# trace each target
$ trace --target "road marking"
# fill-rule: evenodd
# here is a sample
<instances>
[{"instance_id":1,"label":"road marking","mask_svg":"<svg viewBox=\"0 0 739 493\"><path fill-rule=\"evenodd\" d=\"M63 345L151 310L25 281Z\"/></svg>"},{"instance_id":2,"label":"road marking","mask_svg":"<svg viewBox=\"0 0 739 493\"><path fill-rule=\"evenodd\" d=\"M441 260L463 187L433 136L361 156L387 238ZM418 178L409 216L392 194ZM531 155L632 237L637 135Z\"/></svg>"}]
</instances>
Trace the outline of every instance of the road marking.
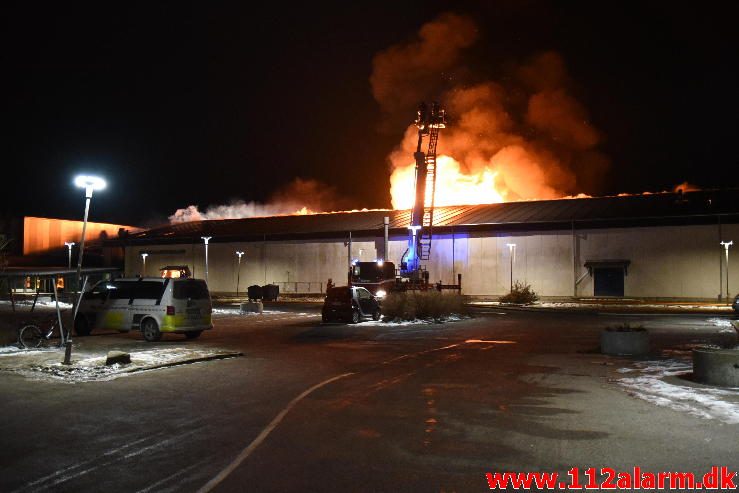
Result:
<instances>
[{"instance_id":1,"label":"road marking","mask_svg":"<svg viewBox=\"0 0 739 493\"><path fill-rule=\"evenodd\" d=\"M186 473L195 468L206 464L209 460L206 459L199 462L191 465L181 470L154 483L143 489L137 491L136 493L147 493L172 480Z\"/></svg>"},{"instance_id":2,"label":"road marking","mask_svg":"<svg viewBox=\"0 0 739 493\"><path fill-rule=\"evenodd\" d=\"M95 458L72 465L54 472L48 475L31 482L16 490L12 493L20 492L24 489L30 488L48 480L55 478L71 471L99 461L99 457L95 457ZM152 436L148 436L124 445L115 449L110 450L102 454L102 457L106 457L115 454L152 438ZM163 435L160 433L154 436Z\"/></svg>"},{"instance_id":3,"label":"road marking","mask_svg":"<svg viewBox=\"0 0 739 493\"><path fill-rule=\"evenodd\" d=\"M217 475L201 488L198 491L198 493L206 493L210 491L219 484L238 467L239 467L244 460L250 456L277 426L297 403L316 390L337 380L353 375L355 373L345 373L325 380L311 387L293 399L260 433L232 462Z\"/></svg>"},{"instance_id":4,"label":"road marking","mask_svg":"<svg viewBox=\"0 0 739 493\"><path fill-rule=\"evenodd\" d=\"M503 344L516 344L516 342L515 341L505 340L487 340L473 339L469 339L464 342L467 343L482 343Z\"/></svg>"}]
</instances>

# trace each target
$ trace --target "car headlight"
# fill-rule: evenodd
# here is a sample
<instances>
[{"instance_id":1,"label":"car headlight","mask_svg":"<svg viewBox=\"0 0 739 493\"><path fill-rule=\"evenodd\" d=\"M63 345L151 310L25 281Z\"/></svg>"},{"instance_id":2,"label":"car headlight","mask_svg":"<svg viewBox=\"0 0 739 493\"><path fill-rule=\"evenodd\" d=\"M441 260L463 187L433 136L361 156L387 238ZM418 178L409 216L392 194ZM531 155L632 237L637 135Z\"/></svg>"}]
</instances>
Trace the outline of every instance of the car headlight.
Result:
<instances>
[{"instance_id":1,"label":"car headlight","mask_svg":"<svg viewBox=\"0 0 739 493\"><path fill-rule=\"evenodd\" d=\"M386 292L383 290L379 290L376 292L376 296L379 298L382 298L386 296Z\"/></svg>"}]
</instances>

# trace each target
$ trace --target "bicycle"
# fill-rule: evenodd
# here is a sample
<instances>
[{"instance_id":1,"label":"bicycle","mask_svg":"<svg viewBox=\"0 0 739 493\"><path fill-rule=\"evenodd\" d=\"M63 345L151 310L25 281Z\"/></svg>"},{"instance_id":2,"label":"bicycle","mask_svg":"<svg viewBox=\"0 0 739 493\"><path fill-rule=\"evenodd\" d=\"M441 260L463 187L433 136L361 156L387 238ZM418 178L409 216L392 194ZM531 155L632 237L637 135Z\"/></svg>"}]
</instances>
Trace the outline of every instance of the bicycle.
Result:
<instances>
[{"instance_id":1,"label":"bicycle","mask_svg":"<svg viewBox=\"0 0 739 493\"><path fill-rule=\"evenodd\" d=\"M20 328L18 337L18 341L21 346L26 349L32 349L39 348L44 341L49 341L54 333L58 325L58 320L55 316L50 322L49 330L44 330L35 323L27 323Z\"/></svg>"}]
</instances>

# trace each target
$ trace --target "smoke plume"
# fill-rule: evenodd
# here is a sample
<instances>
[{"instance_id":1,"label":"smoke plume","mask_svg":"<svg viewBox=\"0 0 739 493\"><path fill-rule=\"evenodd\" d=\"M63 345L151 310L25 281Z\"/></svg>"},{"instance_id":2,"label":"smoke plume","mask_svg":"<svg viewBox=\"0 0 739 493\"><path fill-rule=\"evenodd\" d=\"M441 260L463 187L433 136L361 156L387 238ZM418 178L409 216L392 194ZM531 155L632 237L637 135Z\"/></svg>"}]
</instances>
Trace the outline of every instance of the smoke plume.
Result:
<instances>
[{"instance_id":1,"label":"smoke plume","mask_svg":"<svg viewBox=\"0 0 739 493\"><path fill-rule=\"evenodd\" d=\"M476 203L517 200L557 198L595 189L609 165L608 159L596 149L603 138L589 121L587 109L573 96L571 80L561 55L551 51L535 54L510 66L495 81L480 77L468 68L474 64L466 63L467 51L480 38L477 26L469 17L453 14L445 14L421 27L416 38L409 42L394 46L376 55L370 80L374 96L389 119L397 118L401 112L410 120L417 104L430 95L440 100L449 113L450 123L442 132L437 153L453 159L440 162L437 172L437 205L470 203L470 196L486 195L486 199L475 198ZM410 126L402 141L389 157L392 168L391 184L394 208L407 207L409 190L407 182L417 140L417 128ZM440 198L444 188L456 186L460 191Z\"/></svg>"},{"instance_id":2,"label":"smoke plume","mask_svg":"<svg viewBox=\"0 0 739 493\"><path fill-rule=\"evenodd\" d=\"M237 200L225 205L212 205L207 207L205 211L201 211L197 205L191 205L185 208L177 210L173 215L169 216L170 223L179 223L192 221L226 219L235 219L255 217L264 217L280 215L307 214L332 210L344 205L333 188L314 180L297 178L282 189L276 192L267 203L249 202Z\"/></svg>"}]
</instances>

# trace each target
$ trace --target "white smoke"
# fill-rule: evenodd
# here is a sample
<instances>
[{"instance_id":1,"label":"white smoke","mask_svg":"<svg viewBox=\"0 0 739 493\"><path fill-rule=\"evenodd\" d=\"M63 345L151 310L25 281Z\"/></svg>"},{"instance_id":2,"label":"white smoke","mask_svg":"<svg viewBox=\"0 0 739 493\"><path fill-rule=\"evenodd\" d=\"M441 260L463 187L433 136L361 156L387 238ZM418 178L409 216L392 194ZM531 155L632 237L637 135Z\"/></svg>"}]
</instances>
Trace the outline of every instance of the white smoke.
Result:
<instances>
[{"instance_id":1,"label":"white smoke","mask_svg":"<svg viewBox=\"0 0 739 493\"><path fill-rule=\"evenodd\" d=\"M204 212L200 210L198 205L190 205L185 208L179 209L169 217L170 224L194 221L232 219L318 213L347 207L345 201L337 197L335 189L316 180L297 178L273 194L268 203L248 202L237 200L225 205L212 205L207 207Z\"/></svg>"},{"instance_id":2,"label":"white smoke","mask_svg":"<svg viewBox=\"0 0 739 493\"><path fill-rule=\"evenodd\" d=\"M185 208L177 210L173 215L169 216L170 223L180 223L193 221L231 219L235 219L257 217L264 217L280 215L305 214L310 212L305 206L294 204L265 204L254 202L235 201L232 204L211 206L207 207L205 211L200 211L198 205L191 205Z\"/></svg>"}]
</instances>

